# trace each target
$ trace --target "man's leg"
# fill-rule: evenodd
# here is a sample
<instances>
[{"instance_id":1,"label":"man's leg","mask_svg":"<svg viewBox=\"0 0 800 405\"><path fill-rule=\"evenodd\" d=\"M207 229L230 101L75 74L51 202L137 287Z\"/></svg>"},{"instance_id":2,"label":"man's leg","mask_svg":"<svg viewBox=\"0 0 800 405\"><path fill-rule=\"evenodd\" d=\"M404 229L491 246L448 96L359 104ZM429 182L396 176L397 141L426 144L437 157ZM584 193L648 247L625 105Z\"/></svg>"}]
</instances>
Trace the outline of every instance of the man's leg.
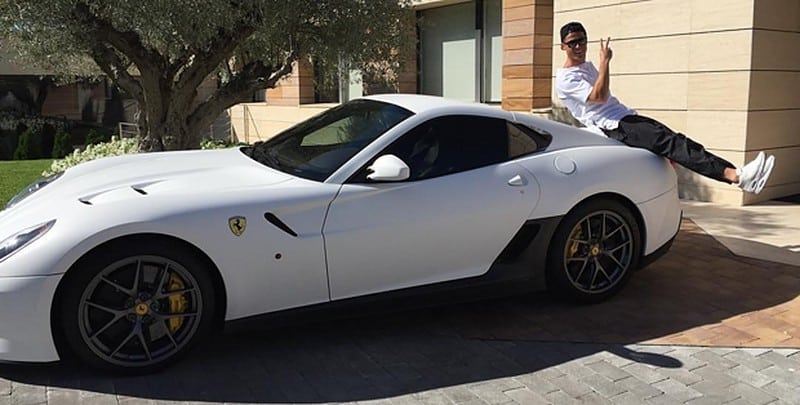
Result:
<instances>
[{"instance_id":1,"label":"man's leg","mask_svg":"<svg viewBox=\"0 0 800 405\"><path fill-rule=\"evenodd\" d=\"M673 131L665 125L649 117L635 115L625 117L620 123L618 129L607 131L608 136L633 147L643 148L670 159L689 169L702 175L726 183L733 183L724 176L725 168L736 169L732 163L705 150L703 146L682 134Z\"/></svg>"}]
</instances>

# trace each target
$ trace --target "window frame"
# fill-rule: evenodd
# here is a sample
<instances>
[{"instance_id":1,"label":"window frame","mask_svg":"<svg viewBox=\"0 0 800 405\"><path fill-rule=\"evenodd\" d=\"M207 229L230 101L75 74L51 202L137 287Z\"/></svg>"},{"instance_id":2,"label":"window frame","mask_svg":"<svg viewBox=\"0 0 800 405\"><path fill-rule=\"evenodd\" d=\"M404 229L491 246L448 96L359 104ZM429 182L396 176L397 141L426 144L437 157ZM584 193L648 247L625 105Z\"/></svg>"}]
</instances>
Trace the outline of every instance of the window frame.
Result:
<instances>
[{"instance_id":1,"label":"window frame","mask_svg":"<svg viewBox=\"0 0 800 405\"><path fill-rule=\"evenodd\" d=\"M408 130L378 152L350 176L344 183L349 184L407 183L427 180L465 172L508 162L538 153L546 149L552 141L552 135L546 131L528 126L522 123L494 116L462 114L448 114L430 118ZM505 136L510 138L509 128L513 127L519 130L530 138L536 146L534 149L512 156L507 144L506 157L501 160L434 176L418 178L411 178L401 181L378 181L367 179L368 169L380 156L392 153L392 148L397 148L400 142L411 142L405 137L418 135L414 132L422 131L425 126L430 126L434 121L446 119L457 119L461 118L481 119L502 121L505 125ZM408 161L408 156L397 156L407 165L411 168Z\"/></svg>"}]
</instances>

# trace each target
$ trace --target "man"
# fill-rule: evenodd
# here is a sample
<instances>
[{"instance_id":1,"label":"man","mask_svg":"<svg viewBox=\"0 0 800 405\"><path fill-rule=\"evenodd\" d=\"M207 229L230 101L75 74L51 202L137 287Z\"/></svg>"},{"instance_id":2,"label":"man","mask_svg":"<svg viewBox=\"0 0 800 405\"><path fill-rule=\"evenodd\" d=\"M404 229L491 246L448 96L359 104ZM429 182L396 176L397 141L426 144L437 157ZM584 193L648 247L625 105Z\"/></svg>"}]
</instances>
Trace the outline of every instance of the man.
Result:
<instances>
[{"instance_id":1,"label":"man","mask_svg":"<svg viewBox=\"0 0 800 405\"><path fill-rule=\"evenodd\" d=\"M746 192L759 193L763 188L774 166L775 158L760 152L755 159L739 169L729 162L705 150L703 146L680 133L676 133L660 122L638 114L618 101L610 92L609 67L613 54L609 45L610 39L600 41L599 68L595 67L592 62L586 60L587 34L581 23L571 22L560 28L561 48L566 54L565 64L556 73L556 88L558 96L574 117L588 128L633 147L643 148L670 159L699 174L729 184L736 184Z\"/></svg>"}]
</instances>

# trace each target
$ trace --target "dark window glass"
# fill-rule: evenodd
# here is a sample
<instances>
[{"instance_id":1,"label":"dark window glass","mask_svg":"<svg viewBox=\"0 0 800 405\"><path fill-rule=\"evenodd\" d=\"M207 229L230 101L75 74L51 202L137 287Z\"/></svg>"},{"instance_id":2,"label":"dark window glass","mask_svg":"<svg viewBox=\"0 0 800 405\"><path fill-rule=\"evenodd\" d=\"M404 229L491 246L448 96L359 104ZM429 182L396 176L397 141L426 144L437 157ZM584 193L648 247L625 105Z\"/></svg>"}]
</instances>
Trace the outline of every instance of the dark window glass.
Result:
<instances>
[{"instance_id":1,"label":"dark window glass","mask_svg":"<svg viewBox=\"0 0 800 405\"><path fill-rule=\"evenodd\" d=\"M386 153L395 154L408 164L411 170L410 181L440 176L465 171L503 161L507 156L508 145L504 120L490 118L467 116L448 116L434 119L414 129L388 148Z\"/></svg>"},{"instance_id":2,"label":"dark window glass","mask_svg":"<svg viewBox=\"0 0 800 405\"><path fill-rule=\"evenodd\" d=\"M313 180L323 181L364 147L394 126L413 114L409 111L394 105L372 100L359 99L341 105L328 110L285 131L266 142L257 142L253 147L243 148L243 153L266 165L297 176Z\"/></svg>"},{"instance_id":3,"label":"dark window glass","mask_svg":"<svg viewBox=\"0 0 800 405\"><path fill-rule=\"evenodd\" d=\"M546 144L545 140L530 128L510 123L502 119L483 117L455 115L435 118L413 129L377 155L394 154L410 166L410 181L436 177L469 170L503 162L538 150ZM352 178L350 182L366 182L368 164Z\"/></svg>"},{"instance_id":4,"label":"dark window glass","mask_svg":"<svg viewBox=\"0 0 800 405\"><path fill-rule=\"evenodd\" d=\"M552 136L542 130L535 130L524 125L510 122L507 124L509 144L508 155L509 159L511 159L535 152L544 148L551 142Z\"/></svg>"}]
</instances>

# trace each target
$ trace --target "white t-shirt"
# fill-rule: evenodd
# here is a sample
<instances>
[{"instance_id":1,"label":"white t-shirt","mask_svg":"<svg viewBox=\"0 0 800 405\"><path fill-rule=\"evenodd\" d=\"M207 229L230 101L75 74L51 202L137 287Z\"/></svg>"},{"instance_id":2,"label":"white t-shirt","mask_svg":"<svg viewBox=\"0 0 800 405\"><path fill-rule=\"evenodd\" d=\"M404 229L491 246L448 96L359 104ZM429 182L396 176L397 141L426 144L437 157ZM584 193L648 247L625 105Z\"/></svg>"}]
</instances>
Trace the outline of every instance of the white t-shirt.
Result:
<instances>
[{"instance_id":1,"label":"white t-shirt","mask_svg":"<svg viewBox=\"0 0 800 405\"><path fill-rule=\"evenodd\" d=\"M576 119L590 129L602 128L607 129L617 129L620 119L629 115L636 115L635 111L620 103L618 99L611 94L605 103L588 103L587 101L599 74L592 62L587 61L579 65L571 67L558 69L556 76L556 88L558 97Z\"/></svg>"}]
</instances>

